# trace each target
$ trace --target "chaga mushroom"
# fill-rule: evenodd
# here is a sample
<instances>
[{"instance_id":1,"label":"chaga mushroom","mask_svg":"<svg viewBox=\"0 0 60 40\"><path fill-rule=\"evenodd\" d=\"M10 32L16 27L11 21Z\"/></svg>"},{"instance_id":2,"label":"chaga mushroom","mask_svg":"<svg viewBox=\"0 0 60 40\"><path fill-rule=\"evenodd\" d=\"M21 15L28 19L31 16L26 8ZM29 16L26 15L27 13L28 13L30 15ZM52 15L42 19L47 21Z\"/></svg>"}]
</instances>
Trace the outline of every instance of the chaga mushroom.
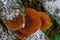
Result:
<instances>
[{"instance_id":1,"label":"chaga mushroom","mask_svg":"<svg viewBox=\"0 0 60 40\"><path fill-rule=\"evenodd\" d=\"M12 20L5 20L5 22L7 26L7 28L11 29L12 30L17 30L22 27L22 25L24 22L24 18L22 14L19 14L17 17Z\"/></svg>"},{"instance_id":2,"label":"chaga mushroom","mask_svg":"<svg viewBox=\"0 0 60 40\"><path fill-rule=\"evenodd\" d=\"M20 29L20 32L24 35L28 37L29 36L37 31L41 23L40 18L40 17L35 9L30 8L26 8L25 10L26 14L26 23L25 27ZM20 38L22 37L20 36L19 36ZM17 35L18 35L18 34L17 33Z\"/></svg>"},{"instance_id":3,"label":"chaga mushroom","mask_svg":"<svg viewBox=\"0 0 60 40\"><path fill-rule=\"evenodd\" d=\"M51 19L50 19L49 15L45 14L47 13L42 12L38 12L38 13L40 16L42 24L40 28L40 30L46 31L44 30L46 30L50 27L51 23Z\"/></svg>"}]
</instances>

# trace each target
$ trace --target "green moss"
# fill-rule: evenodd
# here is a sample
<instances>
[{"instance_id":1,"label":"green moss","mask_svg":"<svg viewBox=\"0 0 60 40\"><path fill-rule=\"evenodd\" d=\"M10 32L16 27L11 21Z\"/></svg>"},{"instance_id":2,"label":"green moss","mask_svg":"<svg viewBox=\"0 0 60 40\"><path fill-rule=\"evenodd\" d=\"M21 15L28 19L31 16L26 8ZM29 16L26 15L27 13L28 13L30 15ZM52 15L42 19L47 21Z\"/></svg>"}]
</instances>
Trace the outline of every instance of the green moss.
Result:
<instances>
[{"instance_id":1,"label":"green moss","mask_svg":"<svg viewBox=\"0 0 60 40\"><path fill-rule=\"evenodd\" d=\"M53 40L60 40L60 34L56 33L53 35Z\"/></svg>"}]
</instances>

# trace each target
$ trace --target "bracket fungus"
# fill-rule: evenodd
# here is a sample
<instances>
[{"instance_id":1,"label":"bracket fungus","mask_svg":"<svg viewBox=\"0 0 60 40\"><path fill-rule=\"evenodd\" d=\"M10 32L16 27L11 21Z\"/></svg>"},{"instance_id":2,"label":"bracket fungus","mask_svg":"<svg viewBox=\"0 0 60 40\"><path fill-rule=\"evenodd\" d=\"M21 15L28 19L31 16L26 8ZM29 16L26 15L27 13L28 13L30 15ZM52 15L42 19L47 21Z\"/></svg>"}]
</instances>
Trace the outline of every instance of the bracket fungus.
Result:
<instances>
[{"instance_id":1,"label":"bracket fungus","mask_svg":"<svg viewBox=\"0 0 60 40\"><path fill-rule=\"evenodd\" d=\"M40 24L42 24L40 28L40 30L44 31L48 29L49 28L51 24L51 20L48 14L47 14L43 12L38 12L39 16L40 14L41 21L42 23Z\"/></svg>"},{"instance_id":2,"label":"bracket fungus","mask_svg":"<svg viewBox=\"0 0 60 40\"><path fill-rule=\"evenodd\" d=\"M29 36L34 33L39 29L43 31L47 30L50 26L51 22L51 20L49 16L48 14L47 16L47 14L43 12L39 12L32 8L25 8L25 13L26 13L25 19L23 16L22 14L19 14L18 17L14 18L16 19L11 20L7 20L5 21L8 28L13 29L11 30L15 30L19 29L19 32L16 32L16 33L20 39L23 39ZM25 22L25 24L24 28L21 28L21 25ZM24 19L26 20L24 22Z\"/></svg>"},{"instance_id":3,"label":"bracket fungus","mask_svg":"<svg viewBox=\"0 0 60 40\"><path fill-rule=\"evenodd\" d=\"M27 8L25 9L26 15L26 23L25 28L21 28L20 31L22 34L28 37L29 36L37 31L41 23L40 18L36 10L31 8ZM19 36L20 38L22 37L20 36ZM18 33L17 35L19 35Z\"/></svg>"},{"instance_id":4,"label":"bracket fungus","mask_svg":"<svg viewBox=\"0 0 60 40\"><path fill-rule=\"evenodd\" d=\"M22 14L19 14L17 17L12 20L5 20L5 22L7 26L7 28L11 29L12 30L16 30L20 29L22 25L24 22L24 18Z\"/></svg>"}]
</instances>

